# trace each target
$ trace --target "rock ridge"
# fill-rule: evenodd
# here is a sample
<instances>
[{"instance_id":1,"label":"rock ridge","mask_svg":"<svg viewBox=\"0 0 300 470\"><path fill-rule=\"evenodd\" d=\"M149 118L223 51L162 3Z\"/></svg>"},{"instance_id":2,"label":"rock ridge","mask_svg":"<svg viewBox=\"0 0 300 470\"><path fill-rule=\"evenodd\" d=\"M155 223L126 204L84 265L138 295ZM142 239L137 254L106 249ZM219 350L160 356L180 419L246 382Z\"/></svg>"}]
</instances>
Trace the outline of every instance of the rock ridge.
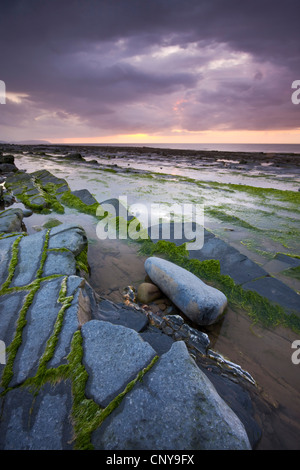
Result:
<instances>
[{"instance_id":1,"label":"rock ridge","mask_svg":"<svg viewBox=\"0 0 300 470\"><path fill-rule=\"evenodd\" d=\"M150 448L159 450L164 448L185 449L211 448L250 449L252 445L242 422L223 400L191 357L184 341L170 341L167 348L159 354L143 334L152 331L147 316L139 324L138 331L119 324L116 313L118 307L106 302L104 306L85 278L81 276L76 259L88 245L84 229L74 224L63 225L33 234L2 232L0 242L0 253L4 256L1 274L0 305L1 340L6 344L5 364L0 363L1 389L0 449L108 449L112 447L119 450ZM167 418L162 409L166 392L170 401L177 396ZM149 406L161 418L154 430L149 412ZM208 420L200 426L204 405ZM128 432L130 426L138 432L133 439ZM110 440L111 426L114 430L115 440ZM206 391L200 392L200 382ZM154 389L149 397L148 387ZM137 406L140 415L134 414ZM29 250L33 243L36 250ZM159 425L165 418L165 426ZM127 308L129 316L133 309Z\"/></svg>"}]
</instances>

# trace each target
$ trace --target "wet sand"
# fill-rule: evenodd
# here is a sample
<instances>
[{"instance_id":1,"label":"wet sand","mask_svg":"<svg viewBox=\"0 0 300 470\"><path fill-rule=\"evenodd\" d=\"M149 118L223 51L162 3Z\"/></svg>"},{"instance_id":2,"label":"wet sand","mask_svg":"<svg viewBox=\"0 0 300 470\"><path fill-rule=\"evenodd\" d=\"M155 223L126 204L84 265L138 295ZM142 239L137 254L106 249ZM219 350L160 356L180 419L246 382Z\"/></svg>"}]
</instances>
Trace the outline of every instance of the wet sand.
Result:
<instances>
[{"instance_id":1,"label":"wet sand","mask_svg":"<svg viewBox=\"0 0 300 470\"><path fill-rule=\"evenodd\" d=\"M98 244L93 244L89 246L88 259L91 271L90 274L90 283L94 290L102 296L114 302L124 302L123 292L124 288L130 285L137 286L144 281L146 275L144 267L144 262L146 258L137 255L137 248L128 244L124 241L112 240L103 240Z\"/></svg>"},{"instance_id":2,"label":"wet sand","mask_svg":"<svg viewBox=\"0 0 300 470\"><path fill-rule=\"evenodd\" d=\"M251 393L255 410L255 417L263 431L262 437L256 449L300 450L300 365L293 364L291 358L292 352L291 343L300 336L287 329L280 327L270 330L253 324L248 316L242 311L235 311L229 308L223 321L208 332L212 348L231 360L239 364L253 376L257 383L257 390L251 389Z\"/></svg>"},{"instance_id":3,"label":"wet sand","mask_svg":"<svg viewBox=\"0 0 300 470\"><path fill-rule=\"evenodd\" d=\"M96 168L100 165L103 168L111 169L116 172L125 171L140 173L151 171L171 177L184 175L192 178L224 182L252 184L256 186L267 187L276 187L280 189L289 189L297 191L300 186L300 154L286 153L242 152L216 151L200 150L202 151L146 147L114 146L90 146L58 145L36 146L20 145L0 146L0 150L13 153L22 151L24 155L30 155L47 159L62 159L69 153L80 153L86 161ZM273 181L268 181L269 177Z\"/></svg>"}]
</instances>

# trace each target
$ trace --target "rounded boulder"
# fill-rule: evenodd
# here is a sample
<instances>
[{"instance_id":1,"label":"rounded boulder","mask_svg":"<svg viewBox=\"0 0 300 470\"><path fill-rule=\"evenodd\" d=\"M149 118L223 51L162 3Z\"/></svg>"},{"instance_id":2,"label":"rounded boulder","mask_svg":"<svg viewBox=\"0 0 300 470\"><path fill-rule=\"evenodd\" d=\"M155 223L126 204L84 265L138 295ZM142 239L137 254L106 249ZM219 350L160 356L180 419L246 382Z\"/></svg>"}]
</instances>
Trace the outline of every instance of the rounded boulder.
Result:
<instances>
[{"instance_id":1,"label":"rounded boulder","mask_svg":"<svg viewBox=\"0 0 300 470\"><path fill-rule=\"evenodd\" d=\"M152 281L190 320L199 325L210 325L216 323L222 316L227 306L227 299L225 295L217 289L206 284L196 276L185 269L173 263L163 259L155 257L150 257L145 262L145 270Z\"/></svg>"}]
</instances>

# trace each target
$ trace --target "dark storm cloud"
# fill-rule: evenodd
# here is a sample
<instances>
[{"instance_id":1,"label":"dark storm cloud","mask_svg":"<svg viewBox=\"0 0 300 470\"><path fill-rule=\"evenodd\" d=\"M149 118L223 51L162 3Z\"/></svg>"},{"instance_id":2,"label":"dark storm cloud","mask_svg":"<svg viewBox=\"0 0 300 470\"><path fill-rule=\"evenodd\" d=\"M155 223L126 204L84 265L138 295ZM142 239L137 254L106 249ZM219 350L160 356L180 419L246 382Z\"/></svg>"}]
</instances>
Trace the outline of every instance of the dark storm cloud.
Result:
<instances>
[{"instance_id":1,"label":"dark storm cloud","mask_svg":"<svg viewBox=\"0 0 300 470\"><path fill-rule=\"evenodd\" d=\"M291 82L300 78L299 55L300 37L297 12L298 0L274 1L202 0L50 0L12 0L1 4L0 31L0 79L5 81L8 92L27 94L27 98L17 104L8 100L6 108L1 107L0 122L9 136L9 125L31 130L37 134L47 130L55 135L60 123L69 134L98 135L102 132L166 132L179 127L194 131L212 128L279 129L299 126L298 109L291 104Z\"/></svg>"}]
</instances>

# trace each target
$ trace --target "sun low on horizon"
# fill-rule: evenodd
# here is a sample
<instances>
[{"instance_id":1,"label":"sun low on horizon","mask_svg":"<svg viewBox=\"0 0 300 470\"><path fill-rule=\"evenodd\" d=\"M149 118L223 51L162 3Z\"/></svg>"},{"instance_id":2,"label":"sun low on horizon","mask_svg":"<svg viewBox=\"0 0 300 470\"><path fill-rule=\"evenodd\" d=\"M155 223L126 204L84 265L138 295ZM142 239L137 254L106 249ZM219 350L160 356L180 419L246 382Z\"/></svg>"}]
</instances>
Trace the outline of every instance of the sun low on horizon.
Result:
<instances>
[{"instance_id":1,"label":"sun low on horizon","mask_svg":"<svg viewBox=\"0 0 300 470\"><path fill-rule=\"evenodd\" d=\"M76 138L68 138L57 140L54 139L49 142L56 144L94 144L155 144L179 144L183 145L198 144L288 144L300 144L300 129L298 130L284 131L271 131L267 132L263 131L257 132L246 131L242 132L225 132L209 131L205 133L196 133L192 136L186 135L157 135L141 134L143 133L132 134L110 135L102 137ZM45 136L44 140L48 140Z\"/></svg>"}]
</instances>

